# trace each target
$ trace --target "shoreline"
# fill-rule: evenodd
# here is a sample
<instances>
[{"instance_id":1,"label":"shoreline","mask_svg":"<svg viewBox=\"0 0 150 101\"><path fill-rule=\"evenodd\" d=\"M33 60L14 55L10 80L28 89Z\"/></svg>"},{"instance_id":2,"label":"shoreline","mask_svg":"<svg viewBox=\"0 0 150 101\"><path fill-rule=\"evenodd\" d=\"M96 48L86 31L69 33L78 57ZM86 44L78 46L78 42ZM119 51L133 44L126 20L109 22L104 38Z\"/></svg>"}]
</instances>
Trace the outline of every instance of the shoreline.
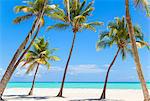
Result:
<instances>
[{"instance_id":1,"label":"shoreline","mask_svg":"<svg viewBox=\"0 0 150 101\"><path fill-rule=\"evenodd\" d=\"M81 88L65 88L63 93L64 97L65 98L61 98L55 97L57 94L59 90L58 88L34 88L33 96L27 96L28 92L31 89L29 88L7 88L4 94L3 98L7 100L8 101L28 101L26 100L33 101L37 100L40 101L94 101L99 98L102 91L102 89L97 89L85 88L79 89ZM111 100L105 100L108 101L142 101L143 99L143 97L142 90L130 89L107 89L106 98Z\"/></svg>"}]
</instances>

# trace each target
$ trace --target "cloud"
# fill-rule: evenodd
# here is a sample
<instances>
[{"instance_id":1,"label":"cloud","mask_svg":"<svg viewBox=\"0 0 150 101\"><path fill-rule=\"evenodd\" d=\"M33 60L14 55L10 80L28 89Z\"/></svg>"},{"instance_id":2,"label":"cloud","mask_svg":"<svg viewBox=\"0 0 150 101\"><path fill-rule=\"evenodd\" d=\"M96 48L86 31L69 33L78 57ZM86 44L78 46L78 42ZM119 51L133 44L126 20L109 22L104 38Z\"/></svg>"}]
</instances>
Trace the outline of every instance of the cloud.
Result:
<instances>
[{"instance_id":1,"label":"cloud","mask_svg":"<svg viewBox=\"0 0 150 101\"><path fill-rule=\"evenodd\" d=\"M79 65L69 65L68 72L68 74L73 75L81 74L82 72L82 74L97 73L105 72L105 68L101 68L98 66L94 64L83 64ZM64 68L63 67L55 66L56 67L52 67L50 71L55 72L63 72L64 70ZM106 67L109 65L102 65L104 66L100 66L102 67Z\"/></svg>"},{"instance_id":2,"label":"cloud","mask_svg":"<svg viewBox=\"0 0 150 101\"><path fill-rule=\"evenodd\" d=\"M98 74L106 71L107 70L106 67L110 66L106 64L104 65L99 66L94 64L81 64L79 65L69 65L68 72L68 74L72 75L85 74L96 74L96 73ZM48 70L45 66L41 65L39 70L38 73L38 77L40 77L45 74L49 72L49 71L53 73L57 73L59 72L63 73L64 71L64 67L60 66L54 66L49 69L51 70ZM34 75L35 71L35 70L27 75L25 74L27 67L27 66L23 68L18 68L16 71L15 76L18 77L23 76L27 76L29 77Z\"/></svg>"},{"instance_id":3,"label":"cloud","mask_svg":"<svg viewBox=\"0 0 150 101\"><path fill-rule=\"evenodd\" d=\"M68 73L72 75L76 74L80 74L80 73L84 74L87 73L85 74L94 73L98 73L106 71L105 70L100 68L96 65L92 64L85 64L83 65L70 65L69 68L70 66Z\"/></svg>"},{"instance_id":4,"label":"cloud","mask_svg":"<svg viewBox=\"0 0 150 101\"><path fill-rule=\"evenodd\" d=\"M34 72L34 70L28 74L26 74L27 69L29 65L27 65L23 67L22 66L24 63L23 62L19 64L17 70L16 68L15 77L20 77L27 76L31 77L29 76L33 76Z\"/></svg>"}]
</instances>

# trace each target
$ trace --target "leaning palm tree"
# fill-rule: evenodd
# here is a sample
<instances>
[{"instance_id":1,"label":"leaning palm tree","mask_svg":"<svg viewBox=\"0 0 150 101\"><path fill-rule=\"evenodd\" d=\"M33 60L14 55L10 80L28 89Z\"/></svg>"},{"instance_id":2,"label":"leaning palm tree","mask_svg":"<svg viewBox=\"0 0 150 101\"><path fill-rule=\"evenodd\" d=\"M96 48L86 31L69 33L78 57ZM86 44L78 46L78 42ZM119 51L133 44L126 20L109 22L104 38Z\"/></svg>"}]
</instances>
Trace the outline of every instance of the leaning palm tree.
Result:
<instances>
[{"instance_id":1,"label":"leaning palm tree","mask_svg":"<svg viewBox=\"0 0 150 101\"><path fill-rule=\"evenodd\" d=\"M136 68L139 79L141 83L142 88L144 97L144 101L150 101L150 96L146 85L146 81L145 81L143 73L142 68L140 61L140 59L138 53L137 47L136 45L136 41L134 35L135 31L134 33L134 29L133 27L131 18L130 13L129 4L129 0L125 0L125 5L126 9L125 7L126 13L126 19L128 27L130 40L131 42L132 49L135 65L136 63ZM149 1L147 0L134 0L136 5L137 6L142 4L143 6L146 10L148 16L150 16L149 5Z\"/></svg>"},{"instance_id":2,"label":"leaning palm tree","mask_svg":"<svg viewBox=\"0 0 150 101\"><path fill-rule=\"evenodd\" d=\"M129 36L128 31L127 25L124 16L122 19L118 18L115 19L115 22L110 22L108 25L109 30L108 32L106 31L101 33L99 39L97 43L97 49L102 49L107 47L111 47L112 45L116 45L118 50L117 51L113 59L113 60L109 66L107 72L104 85L102 93L100 99L105 99L106 97L106 91L108 79L110 71L113 65L114 64L119 53L120 51L121 53L122 59L124 60L126 56L127 53L131 53L132 55L132 51L130 46L131 44ZM148 46L146 47L149 48L148 44L144 41L143 36L143 34L138 26L133 26L135 34L134 35L136 39L136 43L140 48L144 46Z\"/></svg>"},{"instance_id":3,"label":"leaning palm tree","mask_svg":"<svg viewBox=\"0 0 150 101\"><path fill-rule=\"evenodd\" d=\"M38 38L38 40L36 40L36 41L33 45L33 49L28 51L25 56L22 60L22 62L24 62L22 66L23 67L27 65L29 65L26 67L28 67L26 72L27 74L34 70L35 69L36 69L35 72L34 77L32 82L32 86L28 95L32 95L33 94L33 90L35 82L35 80L37 75L38 69L39 71L39 66L42 65L46 66L49 70L50 68L49 60L53 61L57 61L60 60L59 57L51 55L53 54L53 52L57 49L53 49L49 50L48 47L48 42L44 41L44 38Z\"/></svg>"},{"instance_id":4,"label":"leaning palm tree","mask_svg":"<svg viewBox=\"0 0 150 101\"><path fill-rule=\"evenodd\" d=\"M62 97L63 87L64 89L64 84L68 67L71 57L74 46L75 41L77 32L81 32L82 30L86 29L94 31L96 31L96 28L94 27L99 26L103 24L100 22L91 22L87 23L87 19L91 14L91 12L95 9L91 6L93 5L93 1L91 2L86 6L86 0L85 0L82 2L79 1L81 0L64 0L64 4L65 6L64 10L62 9L57 9L54 14L50 15L50 17L58 20L62 21L62 23L58 23L52 26L49 26L48 29L49 30L53 28L64 28L64 29L68 27L71 27L73 32L73 38L71 47L65 68L63 77L61 87L59 92L57 96L58 97Z\"/></svg>"},{"instance_id":5,"label":"leaning palm tree","mask_svg":"<svg viewBox=\"0 0 150 101\"><path fill-rule=\"evenodd\" d=\"M22 12L22 11L26 13L25 15L18 17L14 20L14 23L19 23L32 17L35 17L35 21L33 23L32 27L30 31L21 45L20 45L12 59L0 83L1 88L0 89L0 98L1 98L4 91L8 82L10 79L17 66L16 64L15 68L14 66L21 53L23 52L23 50L28 42L30 38L33 34L34 32L37 28L38 26L38 30L37 33L33 36L36 37L39 30L42 25L44 25L44 17L46 14L50 14L50 10L51 12L55 7L55 5L48 5L47 0L34 0L33 2L29 1L26 1L27 5L23 6L17 6L16 5L15 10L18 14L18 12ZM22 54L25 54L30 47L32 45L29 45L25 52ZM33 42L35 38L33 38L30 44L33 43ZM22 56L24 55L22 55L19 60L20 61ZM18 64L20 62L16 63Z\"/></svg>"}]
</instances>

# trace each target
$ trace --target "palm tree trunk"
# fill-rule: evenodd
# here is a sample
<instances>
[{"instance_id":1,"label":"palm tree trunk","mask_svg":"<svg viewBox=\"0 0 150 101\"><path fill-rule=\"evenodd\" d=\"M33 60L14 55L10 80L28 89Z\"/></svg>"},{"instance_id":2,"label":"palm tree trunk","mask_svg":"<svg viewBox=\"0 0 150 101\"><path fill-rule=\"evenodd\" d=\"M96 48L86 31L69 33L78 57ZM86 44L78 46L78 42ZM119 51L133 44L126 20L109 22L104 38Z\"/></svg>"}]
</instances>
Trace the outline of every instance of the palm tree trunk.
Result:
<instances>
[{"instance_id":1,"label":"palm tree trunk","mask_svg":"<svg viewBox=\"0 0 150 101\"><path fill-rule=\"evenodd\" d=\"M35 35L34 36L29 45L26 49L22 54L14 66L14 70L15 70L21 61L24 56L28 51L32 45L39 32L40 28L41 25L38 25L38 28Z\"/></svg>"},{"instance_id":2,"label":"palm tree trunk","mask_svg":"<svg viewBox=\"0 0 150 101\"><path fill-rule=\"evenodd\" d=\"M132 50L134 58L135 64L136 64L136 68L139 79L141 83L142 88L144 97L144 101L150 101L149 93L146 85L146 80L145 82L144 76L142 71L142 67L140 62L140 58L139 57L137 48L136 43L136 41L134 35L134 30L132 25L131 16L130 18L129 4L129 0L126 0L125 5L126 3L126 19L128 27L130 40L132 45Z\"/></svg>"},{"instance_id":3,"label":"palm tree trunk","mask_svg":"<svg viewBox=\"0 0 150 101\"><path fill-rule=\"evenodd\" d=\"M34 36L32 40L27 48L22 54L16 63L13 67L11 71L10 77L11 77L11 76L16 69L19 64L21 60L24 56L28 50L29 50L35 39L38 34L38 33L40 29L40 25L38 25L38 28L35 35ZM1 94L2 96L5 89L1 89L0 87L1 91ZM6 76L4 74L4 77L3 78ZM6 82L10 81L8 80L9 81L4 81ZM5 78L4 80L6 80ZM10 79L11 78L9 78L9 79ZM3 80L4 79L2 79L2 80ZM6 86L5 85L5 87L6 87Z\"/></svg>"},{"instance_id":4,"label":"palm tree trunk","mask_svg":"<svg viewBox=\"0 0 150 101\"><path fill-rule=\"evenodd\" d=\"M115 56L108 69L107 72L105 80L105 85L104 83L103 91L101 95L100 100L107 98L106 97L106 88L108 80L110 70L114 63L117 57L120 50L120 48L119 48Z\"/></svg>"},{"instance_id":5,"label":"palm tree trunk","mask_svg":"<svg viewBox=\"0 0 150 101\"><path fill-rule=\"evenodd\" d=\"M67 71L68 69L68 67L72 53L73 50L76 37L76 32L74 32L74 36L73 39L72 44L69 55L66 65L64 72L64 73L61 86L60 90L57 96L58 97L62 97L62 96L64 85L65 80Z\"/></svg>"},{"instance_id":6,"label":"palm tree trunk","mask_svg":"<svg viewBox=\"0 0 150 101\"><path fill-rule=\"evenodd\" d=\"M33 95L33 90L34 86L37 73L39 68L39 64L38 64L36 69L32 83L32 86L28 95Z\"/></svg>"},{"instance_id":7,"label":"palm tree trunk","mask_svg":"<svg viewBox=\"0 0 150 101\"><path fill-rule=\"evenodd\" d=\"M9 66L8 66L6 71L2 78L1 82L0 83L0 88L1 86L0 91L0 97L2 100L2 96L7 84L11 77L15 69L14 70L14 65L21 53L25 47L29 40L30 36L32 36L33 33L36 28L40 23L40 18L43 16L44 12L44 7L47 2L46 1L48 0L45 0L44 5L43 3L43 7L39 13L34 23L33 24L32 28L23 42L19 47L16 52L14 56L13 57L13 58L10 63Z\"/></svg>"},{"instance_id":8,"label":"palm tree trunk","mask_svg":"<svg viewBox=\"0 0 150 101\"><path fill-rule=\"evenodd\" d=\"M19 56L25 47L27 43L28 42L30 37L33 33L33 31L35 28L37 20L35 20L35 21L30 32L29 32L27 36L21 45L20 45L12 59L8 67L7 68L6 72L5 73L2 78L1 82L0 83L0 88L1 86L0 91L0 97L1 97L4 91L4 89L5 89L7 84L10 79L10 78L12 75L14 71L13 72L14 68L13 67Z\"/></svg>"}]
</instances>

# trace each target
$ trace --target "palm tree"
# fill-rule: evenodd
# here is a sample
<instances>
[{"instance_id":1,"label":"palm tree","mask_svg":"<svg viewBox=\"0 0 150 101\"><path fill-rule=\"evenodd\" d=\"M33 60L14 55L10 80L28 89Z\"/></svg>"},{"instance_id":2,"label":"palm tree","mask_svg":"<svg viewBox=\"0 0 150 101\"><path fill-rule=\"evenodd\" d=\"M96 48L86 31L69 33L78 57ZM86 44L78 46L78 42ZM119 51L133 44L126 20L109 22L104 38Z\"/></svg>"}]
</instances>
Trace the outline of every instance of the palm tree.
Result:
<instances>
[{"instance_id":1,"label":"palm tree","mask_svg":"<svg viewBox=\"0 0 150 101\"><path fill-rule=\"evenodd\" d=\"M107 47L111 47L112 45L116 45L118 49L113 59L113 60L109 66L107 72L105 80L104 88L103 89L100 99L105 99L106 97L106 88L107 84L110 71L120 51L121 53L122 59L124 60L126 56L127 53L131 53L132 55L132 51L130 47L131 44L129 36L128 31L127 25L124 16L122 19L118 18L115 19L115 22L110 22L108 25L109 30L108 32L106 31L101 33L99 39L97 43L97 49L102 49ZM133 26L135 34L134 35L137 41L136 40L136 44L140 47L145 46L147 46L147 48L149 48L148 44L144 41L143 36L143 34L138 26Z\"/></svg>"},{"instance_id":2,"label":"palm tree","mask_svg":"<svg viewBox=\"0 0 150 101\"><path fill-rule=\"evenodd\" d=\"M146 85L146 81L145 81L143 73L142 68L140 61L140 59L138 53L137 47L136 45L136 41L134 35L135 32L134 31L133 24L132 26L132 21L130 16L129 1L130 0L125 0L125 5L126 9L125 7L126 13L126 19L128 27L130 40L131 42L132 49L135 65L136 63L136 68L139 79L141 83L142 88L144 97L144 101L150 101L150 98L148 90ZM148 9L149 3L148 5L148 0L134 0L136 5L137 6L141 4L143 5L147 12L147 15L150 16L149 7Z\"/></svg>"},{"instance_id":3,"label":"palm tree","mask_svg":"<svg viewBox=\"0 0 150 101\"><path fill-rule=\"evenodd\" d=\"M34 32L37 28L38 26L38 30L34 36L35 37L36 37L38 32L40 28L40 27L44 25L44 18L43 16L50 14L50 10L51 12L54 8L55 10L55 5L49 5L47 4L47 0L34 0L34 2L26 1L27 5L25 6L17 6L16 5L15 10L17 13L22 11L26 13L28 13L24 15L19 17L17 17L14 21L14 23L18 24L19 23L32 17L36 17L34 22L33 23L32 27L30 31L21 45L20 45L12 59L0 83L1 88L0 89L0 98L1 98L3 93L5 89L7 84L16 68L20 61L23 56L28 50L33 42L35 38L33 38L30 44L26 50L23 54L20 58L18 62L18 63L16 63L17 60L28 42L30 38L33 34ZM15 63L18 64L16 66ZM15 66L14 68L14 64Z\"/></svg>"},{"instance_id":4,"label":"palm tree","mask_svg":"<svg viewBox=\"0 0 150 101\"><path fill-rule=\"evenodd\" d=\"M55 56L52 56L53 52L57 49L53 49L49 50L48 47L48 42L46 42L45 43L44 38L38 38L38 39L33 45L33 49L28 51L25 56L22 60L24 62L22 66L23 67L27 65L28 65L27 71L26 72L27 74L34 70L35 69L36 69L32 83L32 86L28 95L32 95L33 94L33 90L35 82L35 81L40 64L41 65L45 65L49 70L50 68L49 60L53 61L57 61L60 60L59 57Z\"/></svg>"},{"instance_id":5,"label":"palm tree","mask_svg":"<svg viewBox=\"0 0 150 101\"><path fill-rule=\"evenodd\" d=\"M61 87L59 92L57 96L58 97L62 97L63 87L64 89L64 84L68 67L71 57L74 46L75 41L76 37L76 33L79 32L80 32L85 29L90 29L88 30L96 31L96 28L94 27L99 26L103 24L100 22L91 22L87 23L87 19L91 14L91 12L95 9L91 6L93 5L93 1L91 2L86 6L85 7L86 1L87 0L84 0L84 1L80 3L80 0L64 0L64 4L65 6L64 10L62 9L57 9L54 14L50 15L50 17L58 20L62 21L62 23L58 23L52 26L49 26L48 29L49 30L53 28L64 28L64 29L70 26L72 28L73 34L73 38L71 47L67 61L65 68L63 77Z\"/></svg>"}]
</instances>

